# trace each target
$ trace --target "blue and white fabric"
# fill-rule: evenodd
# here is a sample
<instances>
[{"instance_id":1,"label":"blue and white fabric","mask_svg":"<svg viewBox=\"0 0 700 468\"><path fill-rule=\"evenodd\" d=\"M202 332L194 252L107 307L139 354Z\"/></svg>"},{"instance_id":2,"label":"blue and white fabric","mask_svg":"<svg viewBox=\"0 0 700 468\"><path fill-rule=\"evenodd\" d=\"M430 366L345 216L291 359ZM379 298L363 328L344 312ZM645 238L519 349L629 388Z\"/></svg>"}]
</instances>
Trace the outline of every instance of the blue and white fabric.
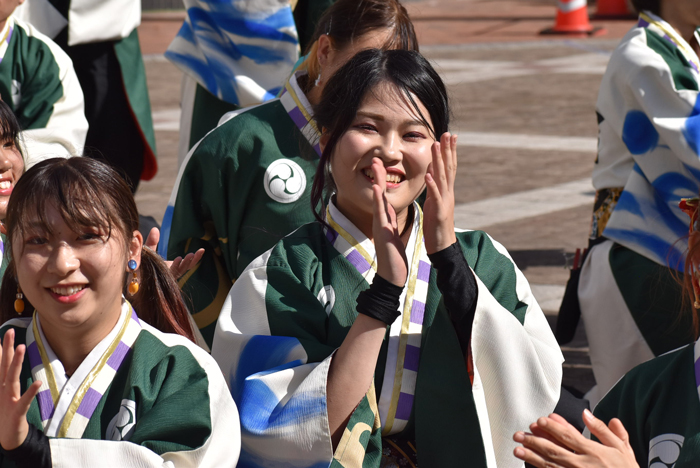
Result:
<instances>
[{"instance_id":1,"label":"blue and white fabric","mask_svg":"<svg viewBox=\"0 0 700 468\"><path fill-rule=\"evenodd\" d=\"M291 72L299 56L298 37L289 0L183 0L188 14L184 23L165 54L167 58L196 81L213 95L226 102L243 107L258 104L274 98Z\"/></svg>"},{"instance_id":2,"label":"blue and white fabric","mask_svg":"<svg viewBox=\"0 0 700 468\"><path fill-rule=\"evenodd\" d=\"M698 99L698 57L688 43L664 20L648 12L643 12L636 27L629 31L613 54L601 84L597 105L599 124L599 151L593 175L593 185L597 190L620 187L624 189L603 232L604 236L662 265L682 270L686 243L678 240L687 235L688 219L677 206L680 198L697 196L700 185L700 103Z\"/></svg>"}]
</instances>

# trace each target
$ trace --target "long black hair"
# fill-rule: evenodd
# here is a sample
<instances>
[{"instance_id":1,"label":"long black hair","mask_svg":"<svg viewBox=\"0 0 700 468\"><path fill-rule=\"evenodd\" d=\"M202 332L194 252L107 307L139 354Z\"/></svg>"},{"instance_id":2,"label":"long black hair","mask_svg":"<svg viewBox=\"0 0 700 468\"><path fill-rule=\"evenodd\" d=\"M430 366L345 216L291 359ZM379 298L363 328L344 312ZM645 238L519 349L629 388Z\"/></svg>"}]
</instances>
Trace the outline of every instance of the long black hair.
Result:
<instances>
[{"instance_id":1,"label":"long black hair","mask_svg":"<svg viewBox=\"0 0 700 468\"><path fill-rule=\"evenodd\" d=\"M447 93L443 82L438 74L424 57L416 51L368 49L357 54L333 75L325 87L319 104L314 108L314 116L327 141L318 165L311 192L311 201L316 219L325 224L323 213L324 207L324 189L335 190L334 183L329 170L331 157L337 143L350 126L365 96L382 83L394 85L411 105L437 141L443 133L448 132L450 113ZM418 108L418 99L428 111L432 126ZM320 214L316 209L320 206Z\"/></svg>"},{"instance_id":2,"label":"long black hair","mask_svg":"<svg viewBox=\"0 0 700 468\"><path fill-rule=\"evenodd\" d=\"M633 7L637 13L647 10L656 15L660 15L660 6L661 0L630 0Z\"/></svg>"},{"instance_id":3,"label":"long black hair","mask_svg":"<svg viewBox=\"0 0 700 468\"><path fill-rule=\"evenodd\" d=\"M0 143L6 143L11 141L23 157L22 151L20 143L21 128L16 116L15 115L9 105L0 99Z\"/></svg>"},{"instance_id":4,"label":"long black hair","mask_svg":"<svg viewBox=\"0 0 700 468\"><path fill-rule=\"evenodd\" d=\"M0 314L3 323L14 316L14 298L18 288L15 260L12 256L12 243L21 241L31 225L38 223L45 232L51 232L51 224L47 218L47 209L51 204L58 210L66 224L75 232L80 232L86 228L99 227L110 237L116 233L124 243L124 249L128 251L133 232L137 230L139 221L137 208L129 187L114 169L103 163L86 157L48 159L37 164L27 171L17 182L9 201L5 223L7 230L5 253L10 260L0 288ZM129 299L142 319L161 331L180 334L194 341L194 335L180 290L174 277L161 258L145 246L142 250L140 268L141 284L139 291ZM125 268L123 278L123 293L126 293L127 273Z\"/></svg>"}]
</instances>

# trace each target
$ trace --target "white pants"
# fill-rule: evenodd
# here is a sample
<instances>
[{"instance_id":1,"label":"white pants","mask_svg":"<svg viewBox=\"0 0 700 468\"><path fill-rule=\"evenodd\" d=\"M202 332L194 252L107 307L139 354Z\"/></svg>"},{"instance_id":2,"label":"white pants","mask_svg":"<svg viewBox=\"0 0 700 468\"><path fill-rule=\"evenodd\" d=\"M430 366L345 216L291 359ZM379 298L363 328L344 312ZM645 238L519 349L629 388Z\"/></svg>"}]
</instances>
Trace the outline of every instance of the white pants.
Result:
<instances>
[{"instance_id":1,"label":"white pants","mask_svg":"<svg viewBox=\"0 0 700 468\"><path fill-rule=\"evenodd\" d=\"M623 375L637 365L655 357L638 328L620 292L610 267L609 254L614 242L608 240L591 248L583 266L578 289L579 302L589 345L589 353L597 385L586 395L593 409L598 403Z\"/></svg>"}]
</instances>

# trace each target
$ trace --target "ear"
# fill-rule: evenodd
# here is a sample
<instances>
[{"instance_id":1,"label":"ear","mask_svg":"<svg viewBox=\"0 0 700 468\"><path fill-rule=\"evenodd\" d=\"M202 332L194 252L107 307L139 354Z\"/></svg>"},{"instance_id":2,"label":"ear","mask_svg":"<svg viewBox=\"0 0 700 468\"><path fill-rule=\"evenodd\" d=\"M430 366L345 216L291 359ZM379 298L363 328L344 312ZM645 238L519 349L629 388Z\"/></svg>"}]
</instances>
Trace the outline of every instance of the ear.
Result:
<instances>
[{"instance_id":1,"label":"ear","mask_svg":"<svg viewBox=\"0 0 700 468\"><path fill-rule=\"evenodd\" d=\"M143 237L141 233L137 230L133 232L131 240L129 244L129 249L127 262L130 260L135 260L137 264L137 270L140 266L141 258L141 254L143 247ZM128 272L128 267L124 266L126 267Z\"/></svg>"},{"instance_id":2,"label":"ear","mask_svg":"<svg viewBox=\"0 0 700 468\"><path fill-rule=\"evenodd\" d=\"M332 60L332 58L334 51L332 40L327 34L323 34L318 38L317 42L318 44L316 53L318 62L321 68L326 67L328 63Z\"/></svg>"},{"instance_id":3,"label":"ear","mask_svg":"<svg viewBox=\"0 0 700 468\"><path fill-rule=\"evenodd\" d=\"M320 137L319 142L319 146L322 153L325 149L326 145L327 145L330 138L330 132L325 128L324 128Z\"/></svg>"}]
</instances>

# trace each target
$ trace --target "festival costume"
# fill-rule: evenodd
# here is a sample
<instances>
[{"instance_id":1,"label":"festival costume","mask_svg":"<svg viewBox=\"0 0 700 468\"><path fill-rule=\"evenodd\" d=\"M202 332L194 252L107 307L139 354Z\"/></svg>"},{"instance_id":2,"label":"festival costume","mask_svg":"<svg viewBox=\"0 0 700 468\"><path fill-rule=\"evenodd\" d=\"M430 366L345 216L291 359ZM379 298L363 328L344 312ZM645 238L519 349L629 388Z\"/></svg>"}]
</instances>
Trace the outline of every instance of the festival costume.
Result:
<instances>
[{"instance_id":1,"label":"festival costume","mask_svg":"<svg viewBox=\"0 0 700 468\"><path fill-rule=\"evenodd\" d=\"M588 396L593 407L622 375L637 364L692 341L689 323L676 321L680 307L681 288L675 280L673 270L682 271L689 222L677 205L679 198L697 196L700 178L700 103L698 99L698 58L692 48L668 23L648 12L643 12L636 27L629 31L613 53L601 84L597 105L599 128L599 150L593 174L593 184L597 191L590 238L594 242L581 271L578 298L590 347L590 355L597 386Z\"/></svg>"},{"instance_id":2,"label":"festival costume","mask_svg":"<svg viewBox=\"0 0 700 468\"><path fill-rule=\"evenodd\" d=\"M513 455L512 433L525 429L533 419L552 411L559 398L563 356L525 279L502 246L480 231L456 232L459 245L476 278L478 292L470 344L473 369L472 385L463 353L436 282L436 273L424 249L420 208L414 203L415 217L406 253L410 272L398 309L402 314L389 328L378 359L373 385L354 411L335 453L331 446L326 401L326 384L332 353L340 346L356 318L356 299L372 282L376 269L374 245L331 204L326 218L331 230L316 222L303 225L249 265L230 290L217 325L212 353L224 372L241 413L242 440L241 467L273 466L284 461L288 467L380 467L383 458L415 451L421 468L462 466L507 468L523 466Z\"/></svg>"},{"instance_id":3,"label":"festival costume","mask_svg":"<svg viewBox=\"0 0 700 468\"><path fill-rule=\"evenodd\" d=\"M629 434L629 439L640 467L659 468L669 467L682 468L696 468L700 459L700 375L700 340L692 344L639 365L622 378L600 403L595 411L595 415L607 423L614 417L619 418Z\"/></svg>"},{"instance_id":4,"label":"festival costume","mask_svg":"<svg viewBox=\"0 0 700 468\"><path fill-rule=\"evenodd\" d=\"M85 117L83 95L70 59L56 44L32 26L10 16L0 34L0 98L12 108L22 129L23 153L26 168L42 160L53 157L68 157L81 154L85 141L88 124Z\"/></svg>"},{"instance_id":5,"label":"festival costume","mask_svg":"<svg viewBox=\"0 0 700 468\"><path fill-rule=\"evenodd\" d=\"M298 58L299 51L297 33L290 3L284 0L275 2L241 1L184 0L187 15L180 30L164 55L183 71L182 104L178 161L180 166L190 148L216 126L223 115L238 108L256 105L275 98L283 86Z\"/></svg>"},{"instance_id":6,"label":"festival costume","mask_svg":"<svg viewBox=\"0 0 700 468\"><path fill-rule=\"evenodd\" d=\"M319 133L311 117L311 107L297 83L298 73L290 78L281 97L264 104L227 114L220 125L193 148L181 168L163 220L159 253L172 259L205 247L206 252L200 263L180 280L180 285L193 302L193 317L207 342L211 344L215 323L232 282L252 260L273 246L284 236L300 226L314 219L310 208L310 193L320 151L318 144Z\"/></svg>"},{"instance_id":7,"label":"festival costume","mask_svg":"<svg viewBox=\"0 0 700 468\"><path fill-rule=\"evenodd\" d=\"M0 337L11 328L16 331L15 343L28 345L20 377L22 393L36 380L42 380L42 385L27 414L27 421L49 437L51 460L54 467L132 466L147 467L176 466L221 467L236 467L240 442L238 413L219 370L212 358L184 337L160 332L139 319L129 303L125 301L117 325L89 354L71 377L67 377L63 367L46 340L38 316L10 320L0 328ZM0 454L0 467L10 467L15 465Z\"/></svg>"},{"instance_id":8,"label":"festival costume","mask_svg":"<svg viewBox=\"0 0 700 468\"><path fill-rule=\"evenodd\" d=\"M157 172L157 162L155 156L155 138L144 66L139 43L137 28L141 20L141 2L136 0L28 0L16 10L16 15L56 41L70 56L86 97L85 113L90 124L86 145L89 150L97 150L104 155L105 159L127 176L135 187L140 179L151 180Z\"/></svg>"}]
</instances>

